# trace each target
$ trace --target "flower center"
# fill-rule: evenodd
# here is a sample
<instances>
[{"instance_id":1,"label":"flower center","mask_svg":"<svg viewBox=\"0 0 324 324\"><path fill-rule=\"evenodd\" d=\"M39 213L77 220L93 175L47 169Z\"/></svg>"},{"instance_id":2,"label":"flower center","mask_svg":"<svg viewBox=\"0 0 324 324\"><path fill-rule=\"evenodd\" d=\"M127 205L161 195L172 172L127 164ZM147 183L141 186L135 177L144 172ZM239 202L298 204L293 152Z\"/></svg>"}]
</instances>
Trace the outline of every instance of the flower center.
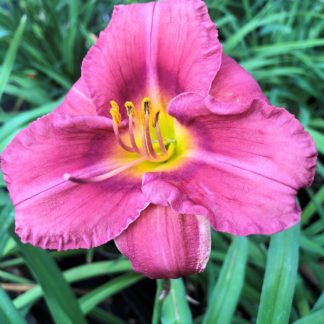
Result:
<instances>
[{"instance_id":1,"label":"flower center","mask_svg":"<svg viewBox=\"0 0 324 324\"><path fill-rule=\"evenodd\" d=\"M114 134L119 145L113 155L115 162L108 168L98 170L93 174L80 171L81 176L72 175L68 173L64 174L64 179L76 183L93 183L103 181L122 173L128 171L134 176L140 176L146 172L157 170L163 171L176 168L182 160L184 153L189 151L193 144L192 138L187 131L162 109L155 109L152 105L151 101L147 96L142 100L140 109L136 109L134 103L130 101L125 102L125 106L128 118L128 128L125 132L125 125L123 125L119 106L116 101L111 101L110 113L112 118ZM168 136L163 136L163 133Z\"/></svg>"},{"instance_id":2,"label":"flower center","mask_svg":"<svg viewBox=\"0 0 324 324\"><path fill-rule=\"evenodd\" d=\"M122 137L119 131L119 126L121 125L122 119L118 105L115 101L111 101L111 107L110 111L113 121L113 127L116 138L120 146L126 151L135 153L149 161L155 163L164 162L170 159L174 152L175 144L175 140L173 139L163 138L159 124L160 110L152 108L151 100L147 97L142 100L142 108L138 111L132 101L126 101L125 106L128 117L128 145Z\"/></svg>"}]
</instances>

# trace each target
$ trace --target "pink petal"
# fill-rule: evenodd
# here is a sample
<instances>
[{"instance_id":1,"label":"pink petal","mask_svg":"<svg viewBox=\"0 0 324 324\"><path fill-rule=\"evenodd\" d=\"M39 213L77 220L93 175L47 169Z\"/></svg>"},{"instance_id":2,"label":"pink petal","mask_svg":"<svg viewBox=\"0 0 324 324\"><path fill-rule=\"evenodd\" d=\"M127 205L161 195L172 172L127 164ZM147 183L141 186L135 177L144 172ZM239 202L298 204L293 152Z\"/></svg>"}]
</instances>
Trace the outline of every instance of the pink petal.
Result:
<instances>
[{"instance_id":1,"label":"pink petal","mask_svg":"<svg viewBox=\"0 0 324 324\"><path fill-rule=\"evenodd\" d=\"M144 97L149 96L155 102L160 104L163 100L165 105L170 98L184 91L195 91L207 94L221 62L221 46L217 38L217 32L215 26L210 20L206 6L202 1L194 0L177 0L175 1L161 1L142 4L124 5L116 6L110 24L101 34L97 42L89 51L82 64L82 75L85 79L93 100L100 114L107 115L107 109L110 100L116 100L121 107L128 100L132 100L138 106Z\"/></svg>"},{"instance_id":2,"label":"pink petal","mask_svg":"<svg viewBox=\"0 0 324 324\"><path fill-rule=\"evenodd\" d=\"M132 179L122 174L98 183L86 184L77 184L63 179L63 175L67 172L77 176L94 175L101 171L111 170L113 161L110 156L115 144L110 119L96 116L70 117L65 115L51 114L36 121L20 133L6 149L1 157L2 169L16 212L16 230L24 242L45 248L62 250L80 248L88 248L100 245L112 239L121 233L126 227L138 217L140 213L148 204L141 192L140 180Z\"/></svg>"},{"instance_id":3,"label":"pink petal","mask_svg":"<svg viewBox=\"0 0 324 324\"><path fill-rule=\"evenodd\" d=\"M130 226L119 236L114 240L118 248L125 256L129 258L135 271L142 273L151 278L175 278L203 271L209 258L211 244L210 241L210 227L207 219L201 216L179 214L169 207L164 207L152 205L142 212L140 218Z\"/></svg>"},{"instance_id":4,"label":"pink petal","mask_svg":"<svg viewBox=\"0 0 324 324\"><path fill-rule=\"evenodd\" d=\"M263 93L259 85L249 73L245 69L229 56L223 54L222 59L222 63L220 68L214 80L211 88L210 93L216 100L224 102L242 104L249 104L254 99L262 99L268 102L267 97Z\"/></svg>"},{"instance_id":5,"label":"pink petal","mask_svg":"<svg viewBox=\"0 0 324 324\"><path fill-rule=\"evenodd\" d=\"M251 75L234 60L223 53L221 66L212 84L210 94L215 97L216 100L224 102L243 104L250 104L253 99L262 99L268 101L258 84Z\"/></svg>"},{"instance_id":6,"label":"pink petal","mask_svg":"<svg viewBox=\"0 0 324 324\"><path fill-rule=\"evenodd\" d=\"M179 96L171 105L170 112L189 130L196 141L197 151L191 153L184 165L176 171L165 173L154 173L146 174L143 180L143 192L152 203L171 206L180 213L192 213L207 216L211 224L216 230L228 232L237 235L260 234L271 234L290 227L299 221L300 211L295 202L297 190L310 184L314 176L316 160L316 153L314 142L298 121L286 110L268 105L263 101L255 100L249 109L238 114L231 114L232 107L227 110L210 96L204 100L201 96L193 94Z\"/></svg>"},{"instance_id":7,"label":"pink petal","mask_svg":"<svg viewBox=\"0 0 324 324\"><path fill-rule=\"evenodd\" d=\"M80 78L72 87L67 94L65 98L63 103L55 110L55 113L63 114L76 115L96 115L96 109L90 97L89 91L85 83L83 78Z\"/></svg>"}]
</instances>

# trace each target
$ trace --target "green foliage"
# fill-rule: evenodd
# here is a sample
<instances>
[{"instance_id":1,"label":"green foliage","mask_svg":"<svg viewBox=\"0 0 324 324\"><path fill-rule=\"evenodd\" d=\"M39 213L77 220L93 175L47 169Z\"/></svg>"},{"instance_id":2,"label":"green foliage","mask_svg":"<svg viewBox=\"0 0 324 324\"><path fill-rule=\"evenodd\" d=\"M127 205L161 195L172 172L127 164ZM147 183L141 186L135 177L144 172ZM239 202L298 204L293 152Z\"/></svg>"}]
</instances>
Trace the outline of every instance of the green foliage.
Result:
<instances>
[{"instance_id":1,"label":"green foliage","mask_svg":"<svg viewBox=\"0 0 324 324\"><path fill-rule=\"evenodd\" d=\"M228 250L222 266L215 286L208 301L208 307L204 319L203 324L214 323L222 323L224 324L231 323L243 286L246 267L248 252L248 240L244 237L234 237L233 241Z\"/></svg>"},{"instance_id":2,"label":"green foliage","mask_svg":"<svg viewBox=\"0 0 324 324\"><path fill-rule=\"evenodd\" d=\"M64 279L62 274L50 255L44 251L27 244L21 243L18 237L14 236L15 241L19 247L22 254L27 265L42 288L45 298L53 319L57 324L62 323L79 323L81 324L86 323L81 313L81 311L76 299L67 283ZM51 272L47 270L51 268Z\"/></svg>"},{"instance_id":3,"label":"green foliage","mask_svg":"<svg viewBox=\"0 0 324 324\"><path fill-rule=\"evenodd\" d=\"M5 56L3 63L1 67L0 80L0 101L1 99L2 95L9 79L11 72L16 56L17 51L25 28L26 22L26 16L23 16L20 21L19 25L15 34L11 42L8 50Z\"/></svg>"},{"instance_id":4,"label":"green foliage","mask_svg":"<svg viewBox=\"0 0 324 324\"><path fill-rule=\"evenodd\" d=\"M297 274L298 260L299 234L299 225L293 226L293 228L272 236L270 243L267 260L265 275L262 288L259 311L258 310L257 324L274 324L287 323L289 319L291 308L293 295L295 290Z\"/></svg>"},{"instance_id":5,"label":"green foliage","mask_svg":"<svg viewBox=\"0 0 324 324\"><path fill-rule=\"evenodd\" d=\"M322 156L324 149L324 9L322 1L300 0L290 1L268 0L207 0L209 11L219 30L225 53L234 57L257 79L273 104L287 108L298 117L313 137L321 155L314 184L299 196L303 212L301 225L273 236L252 236L248 238L232 238L227 234L214 233L211 258L204 273L177 280L172 279L169 294L161 299L167 283L159 281L155 302L153 302L155 283L132 272L129 262L122 258L112 244L87 251L56 252L42 251L22 244L10 230L13 222L13 211L3 180L0 175L0 323L25 323L29 321L65 323L82 323L95 321L101 323L124 323L135 317L138 322L169 323L261 323L290 323L303 324L324 322L324 273L320 261L324 254L324 189L323 185L324 171ZM108 23L114 2L130 3L135 1L79 0L0 0L0 153L15 134L33 120L53 110L61 101L66 92L79 76L82 59L100 31ZM39 311L47 316L46 321L37 316ZM137 288L150 286L148 290Z\"/></svg>"},{"instance_id":6,"label":"green foliage","mask_svg":"<svg viewBox=\"0 0 324 324\"><path fill-rule=\"evenodd\" d=\"M25 324L27 323L19 312L16 310L7 294L0 287L0 318L2 323L5 324L10 324L14 323L21 324Z\"/></svg>"},{"instance_id":7,"label":"green foliage","mask_svg":"<svg viewBox=\"0 0 324 324\"><path fill-rule=\"evenodd\" d=\"M186 292L184 284L182 279L171 279L170 289L168 292L167 297L162 301L163 305L162 304L161 320L162 324L192 324L192 317L186 296Z\"/></svg>"}]
</instances>

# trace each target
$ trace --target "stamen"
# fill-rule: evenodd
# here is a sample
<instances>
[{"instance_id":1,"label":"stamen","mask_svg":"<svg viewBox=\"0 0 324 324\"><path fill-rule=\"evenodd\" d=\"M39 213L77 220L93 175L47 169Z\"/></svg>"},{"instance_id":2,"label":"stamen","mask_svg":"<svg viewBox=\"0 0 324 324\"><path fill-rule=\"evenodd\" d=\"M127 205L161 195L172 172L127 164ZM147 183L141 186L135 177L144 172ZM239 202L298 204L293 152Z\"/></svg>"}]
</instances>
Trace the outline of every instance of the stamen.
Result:
<instances>
[{"instance_id":1,"label":"stamen","mask_svg":"<svg viewBox=\"0 0 324 324\"><path fill-rule=\"evenodd\" d=\"M136 143L136 142L133 129L133 125L134 121L133 118L135 115L136 108L135 107L133 103L129 101L128 100L125 104L125 105L129 119L129 132L131 144L133 149L136 153L141 154L141 153Z\"/></svg>"},{"instance_id":2,"label":"stamen","mask_svg":"<svg viewBox=\"0 0 324 324\"><path fill-rule=\"evenodd\" d=\"M145 116L144 117L144 133L145 143L146 143L149 154L150 155L154 158L158 157L157 156L154 150L152 143L149 127L149 117L151 110L151 102L149 98L147 97L142 100L142 108L144 112Z\"/></svg>"},{"instance_id":3,"label":"stamen","mask_svg":"<svg viewBox=\"0 0 324 324\"><path fill-rule=\"evenodd\" d=\"M145 114L145 134L146 144L150 154L153 158L156 158L157 156L154 150L152 143L152 141L149 128L149 118L148 114Z\"/></svg>"},{"instance_id":4,"label":"stamen","mask_svg":"<svg viewBox=\"0 0 324 324\"><path fill-rule=\"evenodd\" d=\"M133 161L123 165L115 169L97 176L89 177L75 177L68 173L64 173L64 178L65 180L73 182L82 184L91 183L95 183L100 182L106 180L123 172L135 166L144 161L146 161L144 157L141 158Z\"/></svg>"},{"instance_id":5,"label":"stamen","mask_svg":"<svg viewBox=\"0 0 324 324\"><path fill-rule=\"evenodd\" d=\"M151 125L154 129L155 128L159 118L160 111L158 109L156 112L155 110L153 114L152 112Z\"/></svg>"},{"instance_id":6,"label":"stamen","mask_svg":"<svg viewBox=\"0 0 324 324\"><path fill-rule=\"evenodd\" d=\"M143 152L147 160L151 160L151 159L147 146L146 142L146 138L144 128L141 133L141 137L142 143Z\"/></svg>"},{"instance_id":7,"label":"stamen","mask_svg":"<svg viewBox=\"0 0 324 324\"><path fill-rule=\"evenodd\" d=\"M145 97L142 101L142 107L144 111L145 114L150 114L151 110L151 101L149 97Z\"/></svg>"},{"instance_id":8,"label":"stamen","mask_svg":"<svg viewBox=\"0 0 324 324\"><path fill-rule=\"evenodd\" d=\"M113 121L113 123L117 125L118 126L120 125L121 121L122 120L121 115L119 111L119 107L117 102L113 100L111 101L110 102L111 106L110 113L112 117Z\"/></svg>"},{"instance_id":9,"label":"stamen","mask_svg":"<svg viewBox=\"0 0 324 324\"><path fill-rule=\"evenodd\" d=\"M121 138L118 127L121 123L122 119L121 115L119 111L119 106L117 102L112 100L113 101L110 101L111 106L110 113L112 117L113 121L113 129L117 140L120 146L125 150L130 152L134 152L133 148L132 148L125 144Z\"/></svg>"},{"instance_id":10,"label":"stamen","mask_svg":"<svg viewBox=\"0 0 324 324\"><path fill-rule=\"evenodd\" d=\"M128 101L125 103L125 107L127 111L128 116L136 117L135 116L136 109L134 104L132 103L134 102Z\"/></svg>"}]
</instances>

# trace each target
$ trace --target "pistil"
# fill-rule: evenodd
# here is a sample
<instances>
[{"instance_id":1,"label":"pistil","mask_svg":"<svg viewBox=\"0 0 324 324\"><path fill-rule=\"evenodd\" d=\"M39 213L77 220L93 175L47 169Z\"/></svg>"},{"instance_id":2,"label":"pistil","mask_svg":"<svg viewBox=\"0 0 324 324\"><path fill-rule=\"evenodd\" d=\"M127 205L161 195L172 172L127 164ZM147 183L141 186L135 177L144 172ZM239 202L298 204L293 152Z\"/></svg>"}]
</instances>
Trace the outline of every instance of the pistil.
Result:
<instances>
[{"instance_id":1,"label":"pistil","mask_svg":"<svg viewBox=\"0 0 324 324\"><path fill-rule=\"evenodd\" d=\"M123 172L139 164L145 160L145 159L146 158L142 157L138 159L128 163L122 165L114 169L107 172L105 172L99 175L86 177L80 177L72 176L71 174L67 173L64 174L64 179L73 182L82 184L89 183L93 183L100 182L106 180Z\"/></svg>"}]
</instances>

